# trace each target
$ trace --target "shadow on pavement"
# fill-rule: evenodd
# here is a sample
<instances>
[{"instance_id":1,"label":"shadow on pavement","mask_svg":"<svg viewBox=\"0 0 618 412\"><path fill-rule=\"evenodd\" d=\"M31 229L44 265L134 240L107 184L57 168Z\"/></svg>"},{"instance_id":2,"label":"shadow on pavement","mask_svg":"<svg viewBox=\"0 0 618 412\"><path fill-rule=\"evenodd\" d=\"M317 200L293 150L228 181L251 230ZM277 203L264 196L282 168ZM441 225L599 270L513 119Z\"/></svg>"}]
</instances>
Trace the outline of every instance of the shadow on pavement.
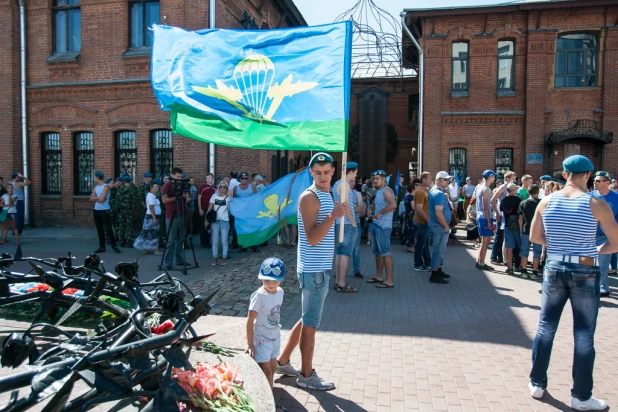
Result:
<instances>
[{"instance_id":1,"label":"shadow on pavement","mask_svg":"<svg viewBox=\"0 0 618 412\"><path fill-rule=\"evenodd\" d=\"M362 412L367 410L350 400L342 398L330 392L301 389L298 390L305 392L319 402L320 410L331 411ZM300 403L289 394L286 389L279 387L274 388L275 401L281 406L291 412L300 411L307 411L307 406ZM295 379L288 377L282 377L274 380L277 384L296 388ZM309 400L308 403L314 403Z\"/></svg>"}]
</instances>

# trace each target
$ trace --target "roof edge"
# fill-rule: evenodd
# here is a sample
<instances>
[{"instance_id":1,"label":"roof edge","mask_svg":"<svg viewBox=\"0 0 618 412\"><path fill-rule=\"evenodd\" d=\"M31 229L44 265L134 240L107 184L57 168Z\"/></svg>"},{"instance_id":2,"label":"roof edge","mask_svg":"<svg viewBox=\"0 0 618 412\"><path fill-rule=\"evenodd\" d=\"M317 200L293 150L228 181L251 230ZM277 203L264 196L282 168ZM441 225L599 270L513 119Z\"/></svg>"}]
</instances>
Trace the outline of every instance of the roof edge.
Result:
<instances>
[{"instance_id":1,"label":"roof edge","mask_svg":"<svg viewBox=\"0 0 618 412\"><path fill-rule=\"evenodd\" d=\"M308 24L300 11L292 0L274 0L274 2L278 4L285 12L289 12L289 16L293 17L297 24L297 26L308 26Z\"/></svg>"}]
</instances>

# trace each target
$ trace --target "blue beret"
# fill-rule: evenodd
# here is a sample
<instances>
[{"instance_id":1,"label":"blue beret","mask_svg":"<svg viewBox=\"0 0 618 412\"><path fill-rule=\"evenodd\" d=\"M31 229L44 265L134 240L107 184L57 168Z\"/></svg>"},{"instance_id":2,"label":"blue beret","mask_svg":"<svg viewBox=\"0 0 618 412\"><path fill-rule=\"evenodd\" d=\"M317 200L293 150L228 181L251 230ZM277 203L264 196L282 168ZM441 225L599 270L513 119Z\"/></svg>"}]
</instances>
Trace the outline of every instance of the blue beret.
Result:
<instances>
[{"instance_id":1,"label":"blue beret","mask_svg":"<svg viewBox=\"0 0 618 412\"><path fill-rule=\"evenodd\" d=\"M120 176L116 177L115 181L116 180L117 181L122 181L121 177Z\"/></svg>"},{"instance_id":2,"label":"blue beret","mask_svg":"<svg viewBox=\"0 0 618 412\"><path fill-rule=\"evenodd\" d=\"M103 172L102 172L98 170L96 170L94 174L95 174L95 176L101 179L105 178L104 177L104 176Z\"/></svg>"},{"instance_id":3,"label":"blue beret","mask_svg":"<svg viewBox=\"0 0 618 412\"><path fill-rule=\"evenodd\" d=\"M581 173L588 172L594 170L594 166L590 160L584 156L580 155L574 155L567 158L563 161L563 168L567 171L573 173Z\"/></svg>"},{"instance_id":4,"label":"blue beret","mask_svg":"<svg viewBox=\"0 0 618 412\"><path fill-rule=\"evenodd\" d=\"M14 172L11 174L12 178L16 178L18 175L18 173L16 172Z\"/></svg>"},{"instance_id":5,"label":"blue beret","mask_svg":"<svg viewBox=\"0 0 618 412\"><path fill-rule=\"evenodd\" d=\"M331 156L326 153L320 152L321 153L316 153L311 159L309 163L309 167L316 163L329 163L334 164L334 162L332 156Z\"/></svg>"},{"instance_id":6,"label":"blue beret","mask_svg":"<svg viewBox=\"0 0 618 412\"><path fill-rule=\"evenodd\" d=\"M483 172L483 176L484 178L488 178L496 174L494 171L488 169Z\"/></svg>"},{"instance_id":7,"label":"blue beret","mask_svg":"<svg viewBox=\"0 0 618 412\"><path fill-rule=\"evenodd\" d=\"M153 179L152 183L158 185L162 185L163 183L161 179L155 178L157 179Z\"/></svg>"},{"instance_id":8,"label":"blue beret","mask_svg":"<svg viewBox=\"0 0 618 412\"><path fill-rule=\"evenodd\" d=\"M143 177L146 178L152 178L153 176L153 174L151 172L147 172L143 174Z\"/></svg>"},{"instance_id":9,"label":"blue beret","mask_svg":"<svg viewBox=\"0 0 618 412\"><path fill-rule=\"evenodd\" d=\"M544 175L542 176L541 176L540 180L545 181L553 181L553 178L549 175Z\"/></svg>"},{"instance_id":10,"label":"blue beret","mask_svg":"<svg viewBox=\"0 0 618 412\"><path fill-rule=\"evenodd\" d=\"M131 182L133 180L132 176L127 174L128 175L124 176L124 181Z\"/></svg>"},{"instance_id":11,"label":"blue beret","mask_svg":"<svg viewBox=\"0 0 618 412\"><path fill-rule=\"evenodd\" d=\"M346 165L346 169L350 169L359 167L357 162L347 162Z\"/></svg>"},{"instance_id":12,"label":"blue beret","mask_svg":"<svg viewBox=\"0 0 618 412\"><path fill-rule=\"evenodd\" d=\"M121 176L121 177L125 177L129 176L128 171L127 173L126 171L122 173Z\"/></svg>"},{"instance_id":13,"label":"blue beret","mask_svg":"<svg viewBox=\"0 0 618 412\"><path fill-rule=\"evenodd\" d=\"M107 179L106 178L104 182L106 183L106 184L111 182L112 180L111 176L110 178L109 176Z\"/></svg>"}]
</instances>

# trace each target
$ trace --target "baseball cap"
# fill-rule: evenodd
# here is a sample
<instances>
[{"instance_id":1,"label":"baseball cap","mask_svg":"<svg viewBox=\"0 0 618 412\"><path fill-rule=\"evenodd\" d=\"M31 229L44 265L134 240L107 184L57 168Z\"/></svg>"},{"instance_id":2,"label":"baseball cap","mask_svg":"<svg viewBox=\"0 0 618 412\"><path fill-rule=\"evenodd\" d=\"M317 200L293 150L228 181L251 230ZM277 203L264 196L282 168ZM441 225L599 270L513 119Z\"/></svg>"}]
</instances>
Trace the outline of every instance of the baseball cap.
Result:
<instances>
[{"instance_id":1,"label":"baseball cap","mask_svg":"<svg viewBox=\"0 0 618 412\"><path fill-rule=\"evenodd\" d=\"M441 171L437 173L435 177L437 179L446 179L448 180L452 178L454 176L449 175L448 172L445 171Z\"/></svg>"},{"instance_id":2,"label":"baseball cap","mask_svg":"<svg viewBox=\"0 0 618 412\"><path fill-rule=\"evenodd\" d=\"M512 182L507 185L507 190L510 191L518 189L518 188L517 184L516 184Z\"/></svg>"},{"instance_id":3,"label":"baseball cap","mask_svg":"<svg viewBox=\"0 0 618 412\"><path fill-rule=\"evenodd\" d=\"M380 169L381 170L377 170L371 173L371 177L377 176L381 176L386 177L386 173L385 171Z\"/></svg>"},{"instance_id":4,"label":"baseball cap","mask_svg":"<svg viewBox=\"0 0 618 412\"><path fill-rule=\"evenodd\" d=\"M311 159L309 163L309 167L316 163L329 163L333 164L334 162L332 156L326 153L322 152L318 153L316 153Z\"/></svg>"},{"instance_id":5,"label":"baseball cap","mask_svg":"<svg viewBox=\"0 0 618 412\"><path fill-rule=\"evenodd\" d=\"M249 177L248 173L246 172L241 172L240 174L239 172L238 179L240 179L244 177Z\"/></svg>"},{"instance_id":6,"label":"baseball cap","mask_svg":"<svg viewBox=\"0 0 618 412\"><path fill-rule=\"evenodd\" d=\"M488 178L496 174L495 172L489 169L488 169L483 172L483 176L484 178Z\"/></svg>"},{"instance_id":7,"label":"baseball cap","mask_svg":"<svg viewBox=\"0 0 618 412\"><path fill-rule=\"evenodd\" d=\"M594 170L594 166L590 160L584 156L580 155L574 155L567 158L563 161L563 168L567 171L573 173L581 173L588 172Z\"/></svg>"},{"instance_id":8,"label":"baseball cap","mask_svg":"<svg viewBox=\"0 0 618 412\"><path fill-rule=\"evenodd\" d=\"M471 177L467 176L469 177L466 177L466 181L471 180Z\"/></svg>"},{"instance_id":9,"label":"baseball cap","mask_svg":"<svg viewBox=\"0 0 618 412\"><path fill-rule=\"evenodd\" d=\"M274 258L267 258L262 264L258 275L258 279L263 280L270 280L281 281L284 279L285 271L285 265L280 259L272 257Z\"/></svg>"}]
</instances>

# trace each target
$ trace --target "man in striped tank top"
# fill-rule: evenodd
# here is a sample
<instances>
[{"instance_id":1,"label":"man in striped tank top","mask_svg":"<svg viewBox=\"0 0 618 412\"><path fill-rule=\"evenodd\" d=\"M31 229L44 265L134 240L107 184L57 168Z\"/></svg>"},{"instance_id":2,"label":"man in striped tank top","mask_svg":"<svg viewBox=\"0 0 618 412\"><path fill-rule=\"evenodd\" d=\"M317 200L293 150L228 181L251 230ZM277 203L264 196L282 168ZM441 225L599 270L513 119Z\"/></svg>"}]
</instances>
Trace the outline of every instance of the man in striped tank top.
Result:
<instances>
[{"instance_id":1,"label":"man in striped tank top","mask_svg":"<svg viewBox=\"0 0 618 412\"><path fill-rule=\"evenodd\" d=\"M547 386L547 375L554 338L564 306L570 299L573 312L574 347L572 396L571 407L579 411L604 410L607 406L606 402L592 397L594 360L595 356L594 337L600 300L600 281L599 254L609 254L618 251L618 227L611 210L606 202L586 192L588 180L594 168L592 163L584 156L576 155L563 160L563 175L567 180L564 189L545 197L537 207L530 231L530 242L546 246L546 265L544 269L541 310L538 329L532 347L532 367L529 386L531 396L538 399L542 397ZM596 248L597 226L607 235L607 241Z\"/></svg>"},{"instance_id":2,"label":"man in striped tank top","mask_svg":"<svg viewBox=\"0 0 618 412\"><path fill-rule=\"evenodd\" d=\"M297 377L297 385L304 388L319 390L330 390L335 388L334 384L318 377L312 365L315 342L315 333L321 322L322 312L329 285L329 273L332 268L335 242L334 223L336 219L344 216L349 211L348 202L334 204L330 188L330 181L335 171L332 157L325 153L316 153L308 164L315 183L300 195L298 211L298 234L297 269L301 294L302 317L292 330L287 344L278 359L276 373ZM300 372L290 365L290 358L293 351L300 343L301 367Z\"/></svg>"}]
</instances>

